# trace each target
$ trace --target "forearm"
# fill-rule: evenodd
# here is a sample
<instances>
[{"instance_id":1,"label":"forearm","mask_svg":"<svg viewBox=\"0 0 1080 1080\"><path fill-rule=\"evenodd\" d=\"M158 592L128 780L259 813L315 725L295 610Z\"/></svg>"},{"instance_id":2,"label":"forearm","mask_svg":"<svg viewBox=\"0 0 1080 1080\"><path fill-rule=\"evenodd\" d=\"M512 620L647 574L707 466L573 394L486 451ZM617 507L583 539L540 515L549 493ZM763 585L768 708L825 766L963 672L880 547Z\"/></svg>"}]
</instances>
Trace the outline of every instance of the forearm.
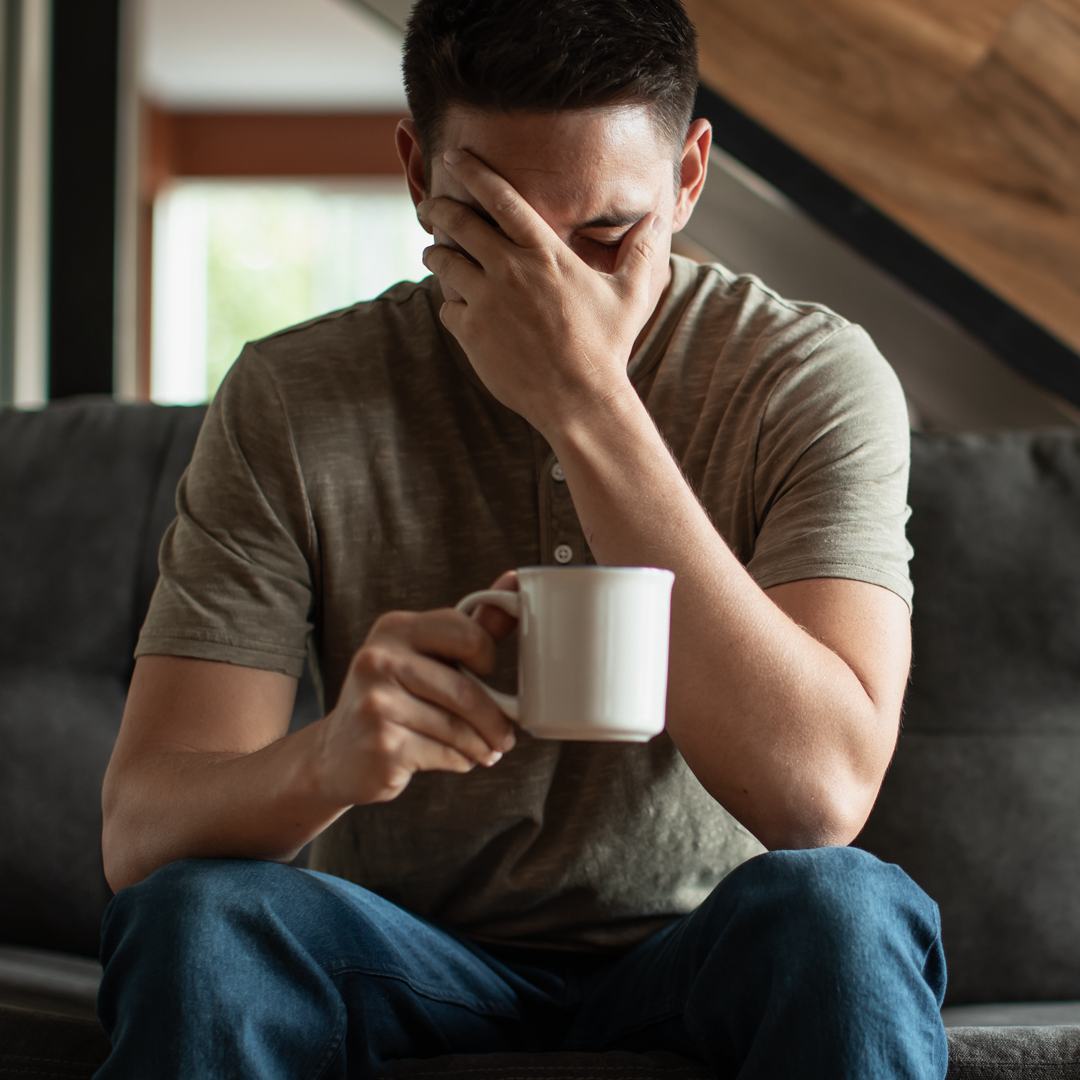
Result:
<instances>
[{"instance_id":1,"label":"forearm","mask_svg":"<svg viewBox=\"0 0 1080 1080\"><path fill-rule=\"evenodd\" d=\"M484 692L451 665L458 662L481 674L491 671L495 660L495 634L504 635L510 628L449 609L421 613L393 612L381 615L354 656L333 709L326 717L292 734L286 734L295 698L296 680L282 673L183 657L143 656L136 662L124 717L103 786L103 852L107 879L115 890L137 882L164 864L186 858L241 858L287 861L350 807L395 799L418 771L437 770L461 773L496 762L515 742L510 724Z\"/></svg>"},{"instance_id":2,"label":"forearm","mask_svg":"<svg viewBox=\"0 0 1080 1080\"><path fill-rule=\"evenodd\" d=\"M103 793L103 851L107 878L114 891L140 881L162 865L185 858L241 858L288 861L348 807L327 799L321 790L314 765L322 720L294 734L287 735L252 753L209 753L179 746L159 745L136 756L122 757L111 762Z\"/></svg>"},{"instance_id":3,"label":"forearm","mask_svg":"<svg viewBox=\"0 0 1080 1080\"><path fill-rule=\"evenodd\" d=\"M770 848L849 842L870 809L888 759L881 726L896 726L899 703L875 702L857 674L839 655L798 626L754 582L718 534L694 496L629 383L619 394L545 432L564 469L588 543L600 563L663 566L677 573L673 594L668 732L705 788Z\"/></svg>"}]
</instances>

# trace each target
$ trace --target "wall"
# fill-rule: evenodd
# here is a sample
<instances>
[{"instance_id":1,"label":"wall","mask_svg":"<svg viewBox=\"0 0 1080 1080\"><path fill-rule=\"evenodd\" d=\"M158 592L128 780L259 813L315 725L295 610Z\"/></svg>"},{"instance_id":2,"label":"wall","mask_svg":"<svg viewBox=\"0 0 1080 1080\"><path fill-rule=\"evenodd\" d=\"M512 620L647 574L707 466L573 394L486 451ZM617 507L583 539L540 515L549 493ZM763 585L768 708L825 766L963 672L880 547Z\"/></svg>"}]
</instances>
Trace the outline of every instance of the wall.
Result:
<instances>
[{"instance_id":1,"label":"wall","mask_svg":"<svg viewBox=\"0 0 1080 1080\"><path fill-rule=\"evenodd\" d=\"M1080 0L776 0L685 0L699 31L702 80L1073 348L1080 351Z\"/></svg>"},{"instance_id":2,"label":"wall","mask_svg":"<svg viewBox=\"0 0 1080 1080\"><path fill-rule=\"evenodd\" d=\"M682 251L703 259L717 258L734 271L755 274L785 297L823 303L867 329L896 370L906 391L914 427L948 431L1057 426L1077 422L1077 410L1029 383L975 340L803 215L772 188L724 154L713 151L705 192L681 238Z\"/></svg>"}]
</instances>

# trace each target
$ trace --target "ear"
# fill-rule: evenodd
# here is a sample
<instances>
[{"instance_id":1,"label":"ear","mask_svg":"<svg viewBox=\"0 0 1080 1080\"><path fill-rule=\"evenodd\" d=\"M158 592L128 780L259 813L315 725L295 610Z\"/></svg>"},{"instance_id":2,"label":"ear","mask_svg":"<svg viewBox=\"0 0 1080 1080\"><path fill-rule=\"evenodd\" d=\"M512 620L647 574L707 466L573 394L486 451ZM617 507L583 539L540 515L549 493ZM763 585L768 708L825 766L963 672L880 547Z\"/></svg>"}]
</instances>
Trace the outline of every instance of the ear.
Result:
<instances>
[{"instance_id":1,"label":"ear","mask_svg":"<svg viewBox=\"0 0 1080 1080\"><path fill-rule=\"evenodd\" d=\"M395 133L396 150L403 166L410 195L416 206L427 197L425 165L415 124L411 118L400 120ZM428 232L432 231L425 226Z\"/></svg>"},{"instance_id":2,"label":"ear","mask_svg":"<svg viewBox=\"0 0 1080 1080\"><path fill-rule=\"evenodd\" d=\"M689 128L682 152L680 170L680 184L673 222L672 232L678 232L685 226L702 192L706 178L712 131L710 122L702 118L694 121Z\"/></svg>"}]
</instances>

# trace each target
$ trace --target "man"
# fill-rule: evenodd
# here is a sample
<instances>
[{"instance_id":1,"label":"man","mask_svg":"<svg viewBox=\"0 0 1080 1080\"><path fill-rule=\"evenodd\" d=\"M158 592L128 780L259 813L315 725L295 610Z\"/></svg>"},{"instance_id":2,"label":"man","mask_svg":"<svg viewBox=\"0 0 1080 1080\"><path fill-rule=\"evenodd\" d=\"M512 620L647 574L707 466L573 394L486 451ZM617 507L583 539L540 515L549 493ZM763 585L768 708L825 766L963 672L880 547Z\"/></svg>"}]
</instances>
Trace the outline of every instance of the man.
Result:
<instances>
[{"instance_id":1,"label":"man","mask_svg":"<svg viewBox=\"0 0 1080 1080\"><path fill-rule=\"evenodd\" d=\"M899 871L847 847L867 817L894 746L909 659L905 410L897 382L862 332L826 310L782 301L755 281L669 257L671 235L685 224L705 182L710 127L690 118L696 83L694 33L677 0L419 0L410 24L404 63L413 121L401 124L397 142L420 217L437 241L424 258L435 277L248 346L213 403L179 498L104 794L106 871L118 893L104 921L101 1014L115 1051L98 1076L376 1076L395 1058L502 1049L670 1049L705 1059L722 1077L944 1077L946 1047L938 1013L945 979L935 906ZM674 569L668 731L647 745L542 742L521 734L454 665L511 678L495 647L508 622L489 610L476 622L452 610L455 599L530 562L592 562ZM295 685L309 644L329 712L323 720L287 735ZM312 873L284 865L313 838Z\"/></svg>"}]
</instances>

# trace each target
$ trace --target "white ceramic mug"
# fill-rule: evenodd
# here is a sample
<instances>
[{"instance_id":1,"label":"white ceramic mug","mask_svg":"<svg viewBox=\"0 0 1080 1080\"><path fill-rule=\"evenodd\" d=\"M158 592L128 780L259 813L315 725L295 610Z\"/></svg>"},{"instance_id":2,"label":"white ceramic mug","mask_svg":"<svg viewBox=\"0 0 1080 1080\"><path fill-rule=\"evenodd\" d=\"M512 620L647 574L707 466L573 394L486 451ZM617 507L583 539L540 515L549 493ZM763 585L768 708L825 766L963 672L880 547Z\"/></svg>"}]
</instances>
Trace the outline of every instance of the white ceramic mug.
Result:
<instances>
[{"instance_id":1,"label":"white ceramic mug","mask_svg":"<svg viewBox=\"0 0 1080 1080\"><path fill-rule=\"evenodd\" d=\"M670 627L670 598L675 575L670 570L636 567L525 567L517 571L519 591L486 590L472 593L460 601L456 608L468 614L482 604L491 604L518 618L518 695L508 695L495 690L467 671L505 713L535 737L554 739L645 742L664 728Z\"/></svg>"}]
</instances>

